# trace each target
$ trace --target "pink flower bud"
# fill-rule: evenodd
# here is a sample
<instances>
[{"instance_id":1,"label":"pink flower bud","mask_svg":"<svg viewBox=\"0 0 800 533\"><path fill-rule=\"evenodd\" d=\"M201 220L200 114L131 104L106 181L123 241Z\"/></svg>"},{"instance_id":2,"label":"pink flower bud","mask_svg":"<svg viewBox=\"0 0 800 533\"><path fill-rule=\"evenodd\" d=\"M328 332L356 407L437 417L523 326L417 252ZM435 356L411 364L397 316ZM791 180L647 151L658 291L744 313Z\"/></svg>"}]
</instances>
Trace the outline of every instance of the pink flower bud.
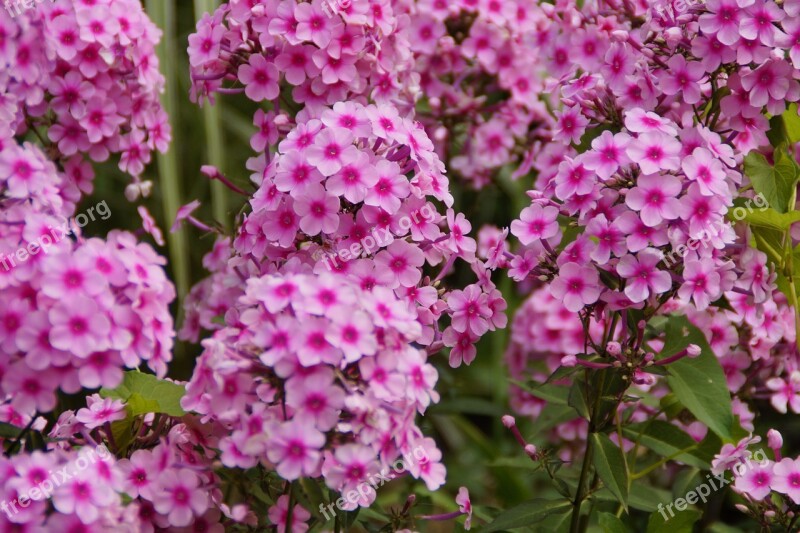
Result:
<instances>
[{"instance_id":1,"label":"pink flower bud","mask_svg":"<svg viewBox=\"0 0 800 533\"><path fill-rule=\"evenodd\" d=\"M507 428L511 428L516 425L515 419L513 416L509 415L505 415L502 417L502 421L503 425Z\"/></svg>"},{"instance_id":2,"label":"pink flower bud","mask_svg":"<svg viewBox=\"0 0 800 533\"><path fill-rule=\"evenodd\" d=\"M562 356L561 363L562 366L571 368L577 365L577 357L574 355L567 355L563 357Z\"/></svg>"}]
</instances>

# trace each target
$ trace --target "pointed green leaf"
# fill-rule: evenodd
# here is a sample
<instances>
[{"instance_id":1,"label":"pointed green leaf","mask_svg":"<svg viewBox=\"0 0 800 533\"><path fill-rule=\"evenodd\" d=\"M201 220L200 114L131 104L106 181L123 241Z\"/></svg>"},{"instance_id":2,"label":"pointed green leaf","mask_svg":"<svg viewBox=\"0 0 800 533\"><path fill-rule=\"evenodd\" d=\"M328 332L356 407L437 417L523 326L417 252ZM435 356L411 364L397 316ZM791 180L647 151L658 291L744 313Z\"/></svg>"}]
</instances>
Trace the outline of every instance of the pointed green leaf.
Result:
<instances>
[{"instance_id":1,"label":"pointed green leaf","mask_svg":"<svg viewBox=\"0 0 800 533\"><path fill-rule=\"evenodd\" d=\"M745 173L749 178L755 191L763 195L771 207L780 213L785 213L790 210L789 204L794 192L797 183L798 175L797 165L789 156L784 154L782 145L774 150L775 164L771 166L762 154L752 151L745 157Z\"/></svg>"},{"instance_id":2,"label":"pointed green leaf","mask_svg":"<svg viewBox=\"0 0 800 533\"><path fill-rule=\"evenodd\" d=\"M539 523L547 517L554 514L565 513L571 509L571 502L562 499L558 500L534 499L511 508L501 513L486 527L482 531L487 533L528 526Z\"/></svg>"},{"instance_id":3,"label":"pointed green leaf","mask_svg":"<svg viewBox=\"0 0 800 533\"><path fill-rule=\"evenodd\" d=\"M710 469L710 464L706 458L700 456L699 448L700 444L684 431L669 422L661 420L652 420L648 422L633 424L623 428L623 435L632 440L638 439L641 444L659 455L666 457L672 457L676 460L691 466L695 466L702 469ZM691 448L691 450L676 456L675 454Z\"/></svg>"},{"instance_id":4,"label":"pointed green leaf","mask_svg":"<svg viewBox=\"0 0 800 533\"><path fill-rule=\"evenodd\" d=\"M664 348L657 358L662 359L683 351L690 343L700 347L702 353L696 358L685 357L667 366L669 375L667 379L669 386L683 405L700 421L725 440L733 440L732 432L733 418L730 394L727 385L727 380L719 362L709 346L702 332L690 323L686 317L672 315L667 323Z\"/></svg>"},{"instance_id":5,"label":"pointed green leaf","mask_svg":"<svg viewBox=\"0 0 800 533\"><path fill-rule=\"evenodd\" d=\"M610 513L602 512L598 516L598 522L604 533L629 533L629 529L625 525L618 517Z\"/></svg>"},{"instance_id":6,"label":"pointed green leaf","mask_svg":"<svg viewBox=\"0 0 800 533\"><path fill-rule=\"evenodd\" d=\"M686 509L683 511L678 511L673 507L671 510L665 507L659 511L652 513L648 522L646 533L693 533L693 525L701 516L700 512L692 509ZM674 516L670 515L670 510L674 514Z\"/></svg>"},{"instance_id":7,"label":"pointed green leaf","mask_svg":"<svg viewBox=\"0 0 800 533\"><path fill-rule=\"evenodd\" d=\"M592 433L589 438L593 439L593 461L598 475L605 485L616 497L626 510L628 505L628 470L623 452L605 434Z\"/></svg>"},{"instance_id":8,"label":"pointed green leaf","mask_svg":"<svg viewBox=\"0 0 800 533\"><path fill-rule=\"evenodd\" d=\"M114 389L108 389L104 388L100 390L100 396L125 401L130 415L135 416L151 412L162 413L175 417L179 417L186 414L180 404L181 399L186 392L183 386L173 382L158 379L156 376L135 371L129 371L124 374L123 383Z\"/></svg>"}]
</instances>

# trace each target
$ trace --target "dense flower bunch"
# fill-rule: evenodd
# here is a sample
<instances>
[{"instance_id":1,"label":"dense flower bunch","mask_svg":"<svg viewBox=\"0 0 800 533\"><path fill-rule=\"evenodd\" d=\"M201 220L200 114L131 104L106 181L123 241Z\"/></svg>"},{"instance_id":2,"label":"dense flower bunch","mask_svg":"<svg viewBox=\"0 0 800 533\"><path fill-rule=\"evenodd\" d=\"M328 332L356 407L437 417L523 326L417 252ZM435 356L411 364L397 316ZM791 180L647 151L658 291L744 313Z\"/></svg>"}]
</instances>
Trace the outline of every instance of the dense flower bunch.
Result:
<instances>
[{"instance_id":1,"label":"dense flower bunch","mask_svg":"<svg viewBox=\"0 0 800 533\"><path fill-rule=\"evenodd\" d=\"M625 3L625 10L614 10L615 17L598 5L560 4L540 21L533 55L544 57L545 86L557 91L560 100L552 122L540 125L552 140L536 153L537 189L529 192L532 202L509 227L522 246L507 256L510 276L519 281L532 282L538 287L516 316L507 359L514 378L542 383L557 369L581 368L595 374L617 368L634 396L664 399L671 389L660 376L669 373L669 363L701 355L701 347L692 343L668 357L656 357L666 341L654 315L682 314L703 333L727 380L737 427L753 431L752 401L768 397L778 412L800 409L800 395L794 311L784 295L795 291L780 282L772 256L748 246L759 241L745 224L754 212L782 213L795 205L780 206L762 197L760 184L743 171L747 153L763 152L776 166L794 151L765 117L782 115L800 96L800 67L796 55L796 2L726 1L695 5L689 10L670 4ZM642 402L623 401L621 392L614 411L629 424L656 416L682 429L699 443L709 432L696 418L675 417ZM514 408L536 417L548 402L523 389L514 390ZM586 422L580 418L555 428L556 437L568 443L585 436ZM633 439L620 439L623 451L634 447ZM592 419L589 426L610 422Z\"/></svg>"},{"instance_id":2,"label":"dense flower bunch","mask_svg":"<svg viewBox=\"0 0 800 533\"><path fill-rule=\"evenodd\" d=\"M770 429L767 434L767 446L772 452L773 459L769 459L764 449L756 446L762 439L757 436L743 439L735 444L727 444L714 459L712 473L718 475L726 471L733 472L732 484L733 490L745 499L742 503L737 504L737 508L750 516L765 529L769 530L771 526L785 527L787 531L795 530L798 519L795 508L800 502L800 458L782 457L783 437L776 429Z\"/></svg>"},{"instance_id":3,"label":"dense flower bunch","mask_svg":"<svg viewBox=\"0 0 800 533\"><path fill-rule=\"evenodd\" d=\"M220 520L253 523L255 517L243 506L229 507L221 502L221 493L216 489L219 479L213 472L211 456L205 450L216 443L213 426L200 424L194 414L176 418L159 413L148 413L138 419L136 436L114 430L128 418L124 401L94 395L87 398L87 407L74 411L63 411L47 437L58 440L46 450L0 458L0 468L4 475L0 521L4 530L43 531L114 531L135 532L160 530L203 531L220 533L225 530Z\"/></svg>"},{"instance_id":4,"label":"dense flower bunch","mask_svg":"<svg viewBox=\"0 0 800 533\"><path fill-rule=\"evenodd\" d=\"M102 162L113 152L121 153L120 166L136 177L150 157L147 143L164 151L169 133L157 96L163 83L153 48L159 33L143 13L139 2L55 2L11 20L4 15L0 20L3 103L0 125L0 282L2 289L2 376L0 393L12 403L7 419L52 411L56 403L56 390L74 393L82 388L115 387L121 379L121 367L136 367L146 359L153 370L164 376L171 353L174 331L168 305L176 295L162 268L165 260L128 233L112 232L106 240L81 238L81 227L98 216L106 219L111 215L105 202L78 216L87 222L76 223L71 217L82 194L92 191L93 168L84 156ZM17 140L26 135L37 137L43 146Z\"/></svg>"},{"instance_id":5,"label":"dense flower bunch","mask_svg":"<svg viewBox=\"0 0 800 533\"><path fill-rule=\"evenodd\" d=\"M475 357L474 343L487 331L505 325L504 302L475 253L477 243L467 235L471 225L451 210L440 216L433 201L451 203L443 168L422 128L390 106L343 102L322 110L315 118L308 109L297 115L298 125L284 138L262 139L261 146L277 143L278 153L267 152L251 160L252 178L259 187L234 242L222 238L203 262L215 273L190 293L183 335L192 339L201 329L219 330L203 344L205 348L188 388L183 406L223 424L230 432L220 440L221 460L228 467L252 468L260 463L272 465L281 478L322 477L330 488L345 494L404 457L410 473L434 489L444 482L444 468L433 440L423 436L414 419L439 397L434 388L439 374L427 359L445 346L452 346L450 364L470 363ZM472 264L480 280L461 291L444 291L437 288L458 257ZM424 264L439 265L439 275L433 280L423 273ZM369 505L376 495L374 490L359 497L357 505ZM256 133L252 145L258 145L262 132ZM442 331L439 324L447 318L450 324ZM180 218L191 219L187 210Z\"/></svg>"},{"instance_id":6,"label":"dense flower bunch","mask_svg":"<svg viewBox=\"0 0 800 533\"><path fill-rule=\"evenodd\" d=\"M408 22L396 15L393 3L387 0L325 1L300 2L293 0L236 0L221 6L198 22L196 33L190 36L188 52L192 69L192 96L199 101L206 97L213 102L214 93L226 94L244 91L249 100L257 101L277 101L282 91L291 96L292 105L316 107L344 101L355 96L366 96L377 102L392 102L412 107L418 90L411 53L404 29ZM277 110L257 116L257 125L270 129Z\"/></svg>"},{"instance_id":7,"label":"dense flower bunch","mask_svg":"<svg viewBox=\"0 0 800 533\"><path fill-rule=\"evenodd\" d=\"M542 60L534 52L540 27L548 20L544 7L522 0L496 1L462 1L427 0L416 2L398 2L411 17L408 33L424 100L420 116L447 165L475 187L486 186L500 167L509 166L516 176L525 174L530 167L534 153L538 156L540 135L547 133L539 125L553 121L541 100L544 80ZM536 150L527 151L535 144Z\"/></svg>"},{"instance_id":8,"label":"dense flower bunch","mask_svg":"<svg viewBox=\"0 0 800 533\"><path fill-rule=\"evenodd\" d=\"M744 154L766 144L767 123L763 113L779 114L800 97L796 68L786 56L792 48L775 22L791 18L771 3L759 2L737 13L742 25L735 36L719 33L717 4L711 2L703 15L694 10L671 22L656 13L640 29L633 29L623 17L614 22L589 9L578 14L570 5L550 17L548 38L539 43L548 60L547 71L557 73L562 105L552 129L553 143L568 146L591 140L580 154L571 147L561 156L539 162L541 192L532 192L533 203L510 228L523 247L510 262L516 279L533 276L549 282L549 290L569 311L578 312L588 307L609 315L622 310L657 309L670 299L674 302L662 311L683 307L697 325L720 324L726 333L725 323L743 325L744 353L752 360L762 359L776 343L795 340L774 296L775 274L769 271L766 254L739 245L728 215L743 180L741 166ZM595 36L591 45L567 55L561 53L567 33ZM740 340L736 337L709 339L720 356ZM557 218L569 217L581 230L566 237ZM734 305L734 312L713 309L711 304L724 297ZM750 28L761 23L763 10L770 12L770 23L754 34ZM787 369L785 361L771 364L771 370ZM636 15L645 15L645 8L634 6ZM771 55L767 47L779 47Z\"/></svg>"},{"instance_id":9,"label":"dense flower bunch","mask_svg":"<svg viewBox=\"0 0 800 533\"><path fill-rule=\"evenodd\" d=\"M138 180L153 150L166 151L170 136L169 124L158 98L164 82L154 49L161 33L144 13L140 2L133 0L68 1L56 0L28 10L13 18L3 13L0 24L0 136L32 132L50 146L48 157L59 161L81 191L90 193L93 174L82 167L83 155L99 162L107 160L111 154L120 154L119 168L135 178L128 194L135 196L149 191L149 184ZM3 157L0 161L12 166L14 162Z\"/></svg>"}]
</instances>

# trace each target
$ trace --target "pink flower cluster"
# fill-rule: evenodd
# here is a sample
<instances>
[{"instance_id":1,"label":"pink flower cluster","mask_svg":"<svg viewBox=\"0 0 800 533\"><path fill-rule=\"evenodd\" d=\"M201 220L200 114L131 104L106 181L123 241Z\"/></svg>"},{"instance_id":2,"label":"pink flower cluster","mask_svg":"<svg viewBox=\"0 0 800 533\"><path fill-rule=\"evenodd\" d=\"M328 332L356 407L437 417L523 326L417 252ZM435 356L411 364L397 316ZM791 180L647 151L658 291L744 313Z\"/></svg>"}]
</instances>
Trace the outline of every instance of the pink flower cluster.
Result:
<instances>
[{"instance_id":1,"label":"pink flower cluster","mask_svg":"<svg viewBox=\"0 0 800 533\"><path fill-rule=\"evenodd\" d=\"M402 102L413 104L416 86L411 53L404 28L407 21L395 14L395 4L387 0L358 0L340 4L334 12L321 0L298 2L294 0L231 1L198 22L197 32L190 36L188 49L193 81L192 96L197 99L208 98L213 102L213 93L226 94L242 92L252 101L277 100L283 83L290 86L292 103L313 107L332 105L358 95L371 97L375 102ZM229 86L238 82L244 89ZM266 128L271 127L268 121L262 121Z\"/></svg>"},{"instance_id":2,"label":"pink flower cluster","mask_svg":"<svg viewBox=\"0 0 800 533\"><path fill-rule=\"evenodd\" d=\"M776 429L770 429L767 434L768 439L767 443L772 452L773 460L768 459L763 449L753 452L748 448L760 442L761 437L748 437L735 444L726 444L714 459L712 472L719 475L727 470L733 472L732 489L744 497L744 503L737 504L738 509L750 515L759 522L768 526L789 525L789 530L796 521L794 507L800 503L800 458L782 457L783 437Z\"/></svg>"},{"instance_id":3,"label":"pink flower cluster","mask_svg":"<svg viewBox=\"0 0 800 533\"><path fill-rule=\"evenodd\" d=\"M411 476L423 479L432 491L443 483L445 471L434 443L415 425L415 416L440 398L434 388L439 374L428 357L451 345L451 366L474 360L474 344L485 332L505 325L504 301L490 280L486 266L476 258L476 242L467 235L472 227L461 214L438 215L432 199L451 204L442 166L422 128L390 106L342 102L313 114L309 107L297 115L297 126L277 143L278 153L266 152L251 161L252 179L259 187L234 242L222 238L204 261L214 275L195 287L187 300L187 320L181 335L195 339L201 328L218 331L203 343L205 350L188 386L184 406L224 425L230 432L220 440L221 460L228 467L248 468L267 463L284 479L323 478L330 488L345 494L415 449L425 449L425 461L409 463ZM479 281L461 291L438 290L441 281L459 258L471 263ZM354 258L330 264L325 257L350 249ZM380 235L373 249L358 250L367 235ZM426 264L441 266L435 280L422 272ZM359 498L357 505L369 505L375 497L374 490ZM442 331L439 324L448 317L450 324ZM412 216L424 209L432 216ZM218 317L224 317L225 327L220 328Z\"/></svg>"},{"instance_id":4,"label":"pink flower cluster","mask_svg":"<svg viewBox=\"0 0 800 533\"><path fill-rule=\"evenodd\" d=\"M120 153L119 168L134 177L134 189L141 186L139 178L153 150L166 151L170 136L169 122L158 100L165 81L159 71L154 48L161 33L144 13L140 2L133 0L56 0L26 11L17 18L0 17L0 113L0 138L17 134L33 133L50 146L78 187L85 193L91 192L91 174L81 170L83 153L98 162L107 160L112 153Z\"/></svg>"},{"instance_id":5,"label":"pink flower cluster","mask_svg":"<svg viewBox=\"0 0 800 533\"><path fill-rule=\"evenodd\" d=\"M46 451L35 451L0 459L0 469L3 473L4 483L0 496L3 506L0 516L0 527L5 531L54 531L62 528L66 531L120 531L133 533L144 531L203 531L222 533L225 529L221 521L255 524L255 516L244 506L229 507L224 504L217 486L220 480L213 470L209 448L217 444L213 426L200 424L194 414L175 420L162 414L147 414L141 420L139 432L130 443L116 442L122 446L131 446L132 453L124 454L123 450L105 442L114 443L111 422L126 419L125 405L121 401L95 396L87 398L87 408L63 412L47 437L59 440ZM41 418L34 426L44 426ZM115 455L128 455L119 460ZM125 433L116 433L118 439Z\"/></svg>"},{"instance_id":6,"label":"pink flower cluster","mask_svg":"<svg viewBox=\"0 0 800 533\"><path fill-rule=\"evenodd\" d=\"M541 60L532 51L540 38L538 31L547 21L546 8L523 0L495 1L458 1L426 0L406 3L403 8L411 18L408 32L422 91L427 105L420 111L420 118L435 141L438 151L450 168L476 188L488 185L500 167L509 166L516 177L526 174L531 161L523 162L525 150L535 142L540 134L538 124L548 121L548 113L541 99L544 87Z\"/></svg>"}]
</instances>

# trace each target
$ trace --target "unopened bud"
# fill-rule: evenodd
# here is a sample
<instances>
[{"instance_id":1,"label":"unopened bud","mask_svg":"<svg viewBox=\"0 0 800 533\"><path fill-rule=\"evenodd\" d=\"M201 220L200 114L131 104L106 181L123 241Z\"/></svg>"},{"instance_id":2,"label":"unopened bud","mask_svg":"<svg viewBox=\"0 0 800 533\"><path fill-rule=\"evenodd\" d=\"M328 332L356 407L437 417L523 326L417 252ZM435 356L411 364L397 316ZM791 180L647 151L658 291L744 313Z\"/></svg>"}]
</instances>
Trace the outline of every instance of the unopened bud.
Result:
<instances>
[{"instance_id":1,"label":"unopened bud","mask_svg":"<svg viewBox=\"0 0 800 533\"><path fill-rule=\"evenodd\" d=\"M509 415L505 415L501 418L502 422L505 427L510 429L516 425L515 419L513 416Z\"/></svg>"},{"instance_id":2,"label":"unopened bud","mask_svg":"<svg viewBox=\"0 0 800 533\"><path fill-rule=\"evenodd\" d=\"M701 349L698 345L694 344L690 344L686 349L688 357L693 358L698 357L701 353Z\"/></svg>"}]
</instances>

